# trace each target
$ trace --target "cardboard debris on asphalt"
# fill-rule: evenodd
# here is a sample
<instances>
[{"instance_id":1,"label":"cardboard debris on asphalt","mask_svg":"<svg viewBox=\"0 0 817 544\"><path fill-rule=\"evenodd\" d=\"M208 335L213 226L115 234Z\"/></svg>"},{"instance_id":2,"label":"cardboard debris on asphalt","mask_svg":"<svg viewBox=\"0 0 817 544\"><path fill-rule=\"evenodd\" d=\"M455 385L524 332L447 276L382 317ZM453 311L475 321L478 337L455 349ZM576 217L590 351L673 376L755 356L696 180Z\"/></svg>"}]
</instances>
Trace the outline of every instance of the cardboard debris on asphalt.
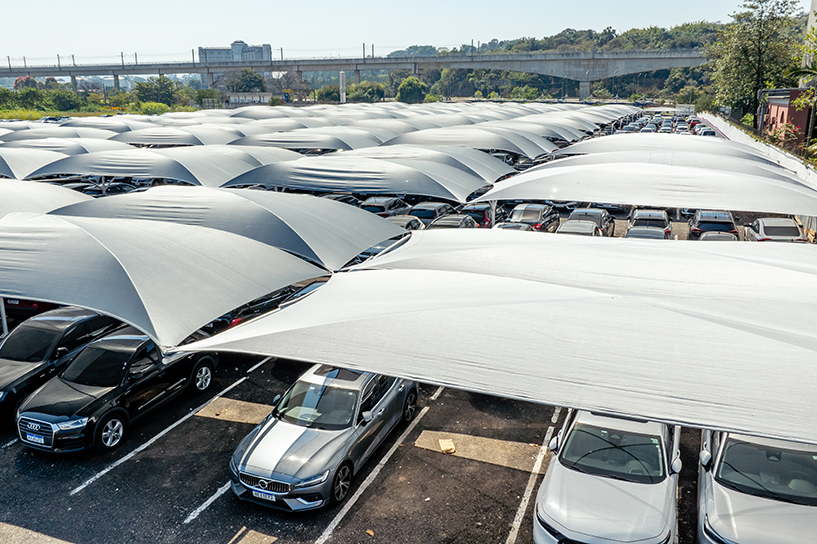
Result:
<instances>
[{"instance_id":1,"label":"cardboard debris on asphalt","mask_svg":"<svg viewBox=\"0 0 817 544\"><path fill-rule=\"evenodd\" d=\"M448 455L452 454L456 452L456 448L452 439L439 439L440 448L443 453Z\"/></svg>"}]
</instances>

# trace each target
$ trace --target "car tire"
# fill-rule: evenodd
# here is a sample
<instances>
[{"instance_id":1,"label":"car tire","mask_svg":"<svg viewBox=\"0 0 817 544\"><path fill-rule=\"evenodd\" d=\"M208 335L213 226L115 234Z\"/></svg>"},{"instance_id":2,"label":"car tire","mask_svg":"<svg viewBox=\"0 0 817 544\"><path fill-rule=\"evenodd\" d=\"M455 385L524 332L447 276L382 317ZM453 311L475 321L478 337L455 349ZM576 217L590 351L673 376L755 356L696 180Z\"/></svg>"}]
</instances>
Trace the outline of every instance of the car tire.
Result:
<instances>
[{"instance_id":1,"label":"car tire","mask_svg":"<svg viewBox=\"0 0 817 544\"><path fill-rule=\"evenodd\" d=\"M333 505L337 505L343 502L348 497L351 486L353 473L351 464L347 462L340 464L333 479L332 487L330 491L331 495L330 502Z\"/></svg>"},{"instance_id":2,"label":"car tire","mask_svg":"<svg viewBox=\"0 0 817 544\"><path fill-rule=\"evenodd\" d=\"M410 423L416 415L417 411L417 390L412 387L407 394L405 399L402 413L403 419L406 423Z\"/></svg>"},{"instance_id":3,"label":"car tire","mask_svg":"<svg viewBox=\"0 0 817 544\"><path fill-rule=\"evenodd\" d=\"M194 368L191 377L190 387L194 394L201 394L209 390L213 383L214 361L211 357L204 357L198 361L198 362Z\"/></svg>"},{"instance_id":4,"label":"car tire","mask_svg":"<svg viewBox=\"0 0 817 544\"><path fill-rule=\"evenodd\" d=\"M103 417L97 425L95 432L95 442L97 449L103 452L108 452L118 447L124 440L127 428L127 422L125 416L119 412L113 412Z\"/></svg>"}]
</instances>

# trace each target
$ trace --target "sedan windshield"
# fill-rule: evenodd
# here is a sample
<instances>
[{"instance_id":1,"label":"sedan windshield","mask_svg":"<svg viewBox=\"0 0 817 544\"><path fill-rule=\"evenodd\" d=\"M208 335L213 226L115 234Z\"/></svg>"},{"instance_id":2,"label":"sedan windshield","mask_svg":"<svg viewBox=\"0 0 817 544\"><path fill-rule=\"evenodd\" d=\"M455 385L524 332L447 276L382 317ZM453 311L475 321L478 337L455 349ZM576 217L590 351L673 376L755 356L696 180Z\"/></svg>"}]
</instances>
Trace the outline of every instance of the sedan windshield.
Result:
<instances>
[{"instance_id":1,"label":"sedan windshield","mask_svg":"<svg viewBox=\"0 0 817 544\"><path fill-rule=\"evenodd\" d=\"M730 437L725 446L721 461L716 473L716 481L725 486L747 494L788 502L812 506L817 506L817 453L788 450L740 441Z\"/></svg>"},{"instance_id":2,"label":"sedan windshield","mask_svg":"<svg viewBox=\"0 0 817 544\"><path fill-rule=\"evenodd\" d=\"M381 205L364 205L366 206L362 206L362 209L369 212L375 213L379 213L385 211L385 206Z\"/></svg>"},{"instance_id":3,"label":"sedan windshield","mask_svg":"<svg viewBox=\"0 0 817 544\"><path fill-rule=\"evenodd\" d=\"M357 395L355 391L326 385L298 381L284 396L274 411L275 416L289 423L300 426L313 427L329 430L338 430L348 427L352 422L356 405Z\"/></svg>"},{"instance_id":4,"label":"sedan windshield","mask_svg":"<svg viewBox=\"0 0 817 544\"><path fill-rule=\"evenodd\" d=\"M636 218L633 222L633 226L650 227L664 228L667 226L667 222L663 219L645 218Z\"/></svg>"},{"instance_id":5,"label":"sedan windshield","mask_svg":"<svg viewBox=\"0 0 817 544\"><path fill-rule=\"evenodd\" d=\"M602 428L578 423L571 432L560 458L561 463L568 468L581 472L637 483L658 483L665 478L662 443L659 437Z\"/></svg>"},{"instance_id":6,"label":"sedan windshield","mask_svg":"<svg viewBox=\"0 0 817 544\"><path fill-rule=\"evenodd\" d=\"M764 229L765 234L772 236L780 236L795 237L799 237L801 233L798 226L772 226L766 225Z\"/></svg>"},{"instance_id":7,"label":"sedan windshield","mask_svg":"<svg viewBox=\"0 0 817 544\"><path fill-rule=\"evenodd\" d=\"M128 353L90 347L85 348L67 368L62 377L67 381L83 385L99 387L116 387L122 382L129 357Z\"/></svg>"},{"instance_id":8,"label":"sedan windshield","mask_svg":"<svg viewBox=\"0 0 817 544\"><path fill-rule=\"evenodd\" d=\"M41 362L48 358L54 344L60 336L59 331L23 325L19 325L7 338L0 348L0 358L23 362Z\"/></svg>"}]
</instances>

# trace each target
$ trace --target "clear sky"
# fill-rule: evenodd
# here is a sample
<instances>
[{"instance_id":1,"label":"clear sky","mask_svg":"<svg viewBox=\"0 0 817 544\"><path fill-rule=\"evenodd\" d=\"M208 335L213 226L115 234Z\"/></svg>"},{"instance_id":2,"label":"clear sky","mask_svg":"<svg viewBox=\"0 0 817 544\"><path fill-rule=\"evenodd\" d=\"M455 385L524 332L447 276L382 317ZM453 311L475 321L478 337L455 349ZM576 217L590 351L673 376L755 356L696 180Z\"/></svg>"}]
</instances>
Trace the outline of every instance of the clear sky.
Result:
<instances>
[{"instance_id":1,"label":"clear sky","mask_svg":"<svg viewBox=\"0 0 817 544\"><path fill-rule=\"evenodd\" d=\"M729 15L738 9L741 0L688 0L680 2L633 0L516 0L512 1L460 0L405 0L398 3L349 0L278 1L274 0L213 1L143 0L137 2L32 0L5 2L0 12L0 60L5 63L8 55L15 65L25 56L28 64L53 64L58 54L65 60L73 54L77 63L113 61L123 52L130 63L137 52L139 61L190 60L191 50L203 46L226 46L238 39L253 45L267 43L289 58L332 56L360 56L364 42L370 55L372 43L377 56L415 44L454 47L465 43L551 35L566 28L603 30L608 25L619 31L650 26L669 27L692 21L730 21ZM797 0L804 10L810 8L811 0Z\"/></svg>"}]
</instances>

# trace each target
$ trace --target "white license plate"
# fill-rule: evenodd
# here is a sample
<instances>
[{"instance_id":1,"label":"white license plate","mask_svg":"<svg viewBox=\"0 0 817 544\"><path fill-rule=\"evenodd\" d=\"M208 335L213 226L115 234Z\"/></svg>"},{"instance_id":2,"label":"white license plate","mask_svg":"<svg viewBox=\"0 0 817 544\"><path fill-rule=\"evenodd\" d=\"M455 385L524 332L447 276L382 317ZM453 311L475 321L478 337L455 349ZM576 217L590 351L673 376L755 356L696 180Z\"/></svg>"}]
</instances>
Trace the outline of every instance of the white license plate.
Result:
<instances>
[{"instance_id":1,"label":"white license plate","mask_svg":"<svg viewBox=\"0 0 817 544\"><path fill-rule=\"evenodd\" d=\"M26 440L35 443L44 445L44 437L37 435L26 433Z\"/></svg>"},{"instance_id":2,"label":"white license plate","mask_svg":"<svg viewBox=\"0 0 817 544\"><path fill-rule=\"evenodd\" d=\"M252 490L252 493L254 497L270 501L274 501L277 499L274 495L266 493L260 491Z\"/></svg>"},{"instance_id":3,"label":"white license plate","mask_svg":"<svg viewBox=\"0 0 817 544\"><path fill-rule=\"evenodd\" d=\"M19 300L17 299L5 299L7 304L15 305L19 305Z\"/></svg>"}]
</instances>

